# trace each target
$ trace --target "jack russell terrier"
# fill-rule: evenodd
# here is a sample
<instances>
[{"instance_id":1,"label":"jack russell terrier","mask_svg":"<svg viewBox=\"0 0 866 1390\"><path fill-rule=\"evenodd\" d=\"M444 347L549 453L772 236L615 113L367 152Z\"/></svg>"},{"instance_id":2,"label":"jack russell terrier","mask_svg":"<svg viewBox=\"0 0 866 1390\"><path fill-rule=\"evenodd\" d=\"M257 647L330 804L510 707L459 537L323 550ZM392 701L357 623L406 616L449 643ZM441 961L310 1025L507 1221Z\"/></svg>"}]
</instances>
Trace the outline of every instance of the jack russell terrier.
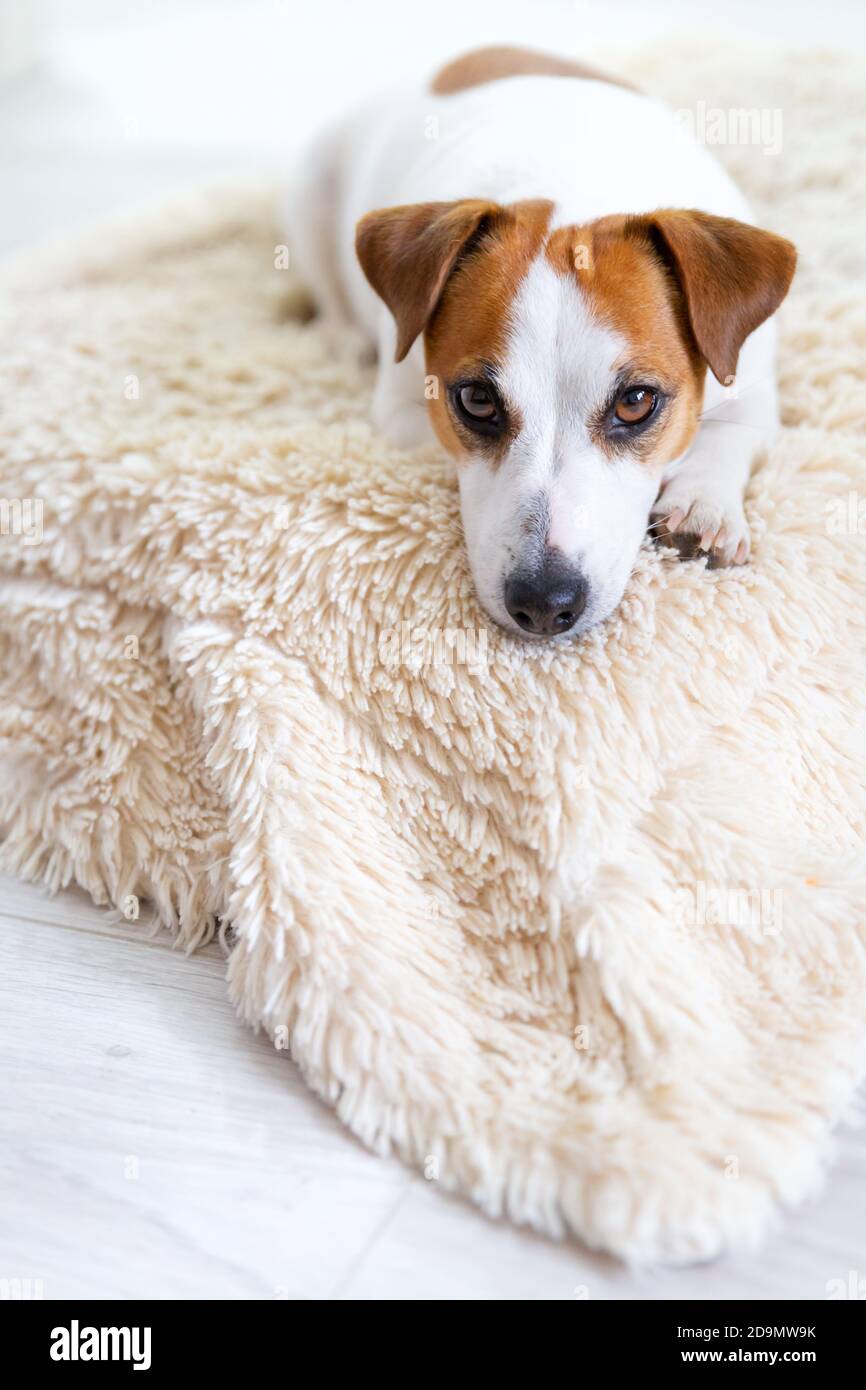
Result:
<instances>
[{"instance_id":1,"label":"jack russell terrier","mask_svg":"<svg viewBox=\"0 0 866 1390\"><path fill-rule=\"evenodd\" d=\"M462 518L472 575L482 604L499 624L526 637L578 634L610 615L620 601L648 524L684 555L705 552L714 566L744 563L751 544L742 499L754 458L778 428L773 315L790 287L797 255L790 241L750 225L750 207L725 171L662 103L583 65L518 49L493 48L459 57L436 75L429 89L393 93L318 139L289 198L289 235L294 261L327 319L358 324L379 350L372 420L390 443L409 448L435 436L457 462Z\"/></svg>"}]
</instances>

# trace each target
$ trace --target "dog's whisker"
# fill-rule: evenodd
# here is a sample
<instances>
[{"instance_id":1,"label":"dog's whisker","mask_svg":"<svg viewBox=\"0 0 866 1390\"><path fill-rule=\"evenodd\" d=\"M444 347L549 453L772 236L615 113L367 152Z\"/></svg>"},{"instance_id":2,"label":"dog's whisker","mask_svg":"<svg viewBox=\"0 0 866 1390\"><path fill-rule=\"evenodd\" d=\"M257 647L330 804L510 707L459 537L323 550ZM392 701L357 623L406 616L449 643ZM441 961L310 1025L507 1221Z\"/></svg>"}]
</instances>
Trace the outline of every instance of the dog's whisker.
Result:
<instances>
[{"instance_id":1,"label":"dog's whisker","mask_svg":"<svg viewBox=\"0 0 866 1390\"><path fill-rule=\"evenodd\" d=\"M744 428L760 434L763 432L761 427L753 424L747 421L737 420L732 420L721 418L715 418L715 411L721 409L725 403L721 405L707 409L700 414L699 419L700 423L720 423L734 425L740 429Z\"/></svg>"}]
</instances>

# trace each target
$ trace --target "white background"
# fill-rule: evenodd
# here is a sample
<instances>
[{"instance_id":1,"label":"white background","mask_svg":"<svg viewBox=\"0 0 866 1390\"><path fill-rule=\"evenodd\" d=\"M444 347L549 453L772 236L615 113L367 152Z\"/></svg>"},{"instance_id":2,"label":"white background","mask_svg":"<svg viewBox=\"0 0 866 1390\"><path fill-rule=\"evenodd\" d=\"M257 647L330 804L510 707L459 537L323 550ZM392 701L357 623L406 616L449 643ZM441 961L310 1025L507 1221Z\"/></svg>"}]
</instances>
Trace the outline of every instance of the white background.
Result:
<instances>
[{"instance_id":1,"label":"white background","mask_svg":"<svg viewBox=\"0 0 866 1390\"><path fill-rule=\"evenodd\" d=\"M685 0L435 0L139 0L0 0L0 249L86 221L90 216L129 207L211 176L286 167L304 134L338 109L394 78L433 69L438 61L474 44L515 41L584 56L600 51L614 63L618 48L631 49L647 38L722 35L813 46L866 47L866 7L861 0L724 0L724 4Z\"/></svg>"}]
</instances>

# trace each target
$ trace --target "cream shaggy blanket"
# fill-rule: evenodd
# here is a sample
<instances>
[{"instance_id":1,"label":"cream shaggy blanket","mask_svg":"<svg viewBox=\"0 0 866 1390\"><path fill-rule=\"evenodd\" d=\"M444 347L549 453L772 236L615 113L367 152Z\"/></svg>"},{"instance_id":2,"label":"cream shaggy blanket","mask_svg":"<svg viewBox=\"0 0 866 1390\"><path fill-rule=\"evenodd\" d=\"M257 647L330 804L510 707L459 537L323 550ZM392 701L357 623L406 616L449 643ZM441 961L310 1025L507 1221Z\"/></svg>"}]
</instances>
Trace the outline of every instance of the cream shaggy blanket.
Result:
<instances>
[{"instance_id":1,"label":"cream shaggy blanket","mask_svg":"<svg viewBox=\"0 0 866 1390\"><path fill-rule=\"evenodd\" d=\"M745 146L721 151L752 197L760 220L799 244L802 266L780 322L784 439L755 475L748 500L755 559L746 569L717 573L646 547L619 613L584 641L532 648L487 624L469 582L450 467L437 451L388 452L365 421L373 370L353 340L335 340L299 314L304 296L284 264L271 197L235 188L16 262L3 278L0 587L1 868L56 889L74 882L132 919L147 900L188 947L226 926L229 990L243 1017L285 1046L311 1086L370 1147L394 1152L490 1211L636 1259L700 1258L757 1238L777 1202L801 1199L827 1161L829 1130L844 1112L865 1063L863 889L866 563L864 195L856 182L866 87L863 69L838 59L667 51L636 67L643 85L682 106L783 112L783 153Z\"/></svg>"}]
</instances>

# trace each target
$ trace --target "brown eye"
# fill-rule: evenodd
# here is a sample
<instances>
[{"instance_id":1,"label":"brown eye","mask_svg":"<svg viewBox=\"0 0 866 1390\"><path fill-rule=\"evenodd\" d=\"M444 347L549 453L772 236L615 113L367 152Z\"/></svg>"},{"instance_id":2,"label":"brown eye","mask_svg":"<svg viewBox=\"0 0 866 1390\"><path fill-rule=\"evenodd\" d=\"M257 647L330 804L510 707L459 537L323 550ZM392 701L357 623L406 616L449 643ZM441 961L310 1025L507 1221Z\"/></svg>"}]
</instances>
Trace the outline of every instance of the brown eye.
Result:
<instances>
[{"instance_id":1,"label":"brown eye","mask_svg":"<svg viewBox=\"0 0 866 1390\"><path fill-rule=\"evenodd\" d=\"M478 434L497 439L507 426L507 415L494 385L485 379L458 383L449 388L450 399L455 413L464 426Z\"/></svg>"},{"instance_id":2,"label":"brown eye","mask_svg":"<svg viewBox=\"0 0 866 1390\"><path fill-rule=\"evenodd\" d=\"M471 383L461 387L457 394L459 404L462 411L473 419L490 422L495 418L497 411L496 403L488 387L480 383Z\"/></svg>"},{"instance_id":3,"label":"brown eye","mask_svg":"<svg viewBox=\"0 0 866 1390\"><path fill-rule=\"evenodd\" d=\"M627 425L634 425L642 422L648 418L655 408L658 400L657 393L647 387L635 387L624 392L617 401L614 410L615 419L620 423Z\"/></svg>"}]
</instances>

